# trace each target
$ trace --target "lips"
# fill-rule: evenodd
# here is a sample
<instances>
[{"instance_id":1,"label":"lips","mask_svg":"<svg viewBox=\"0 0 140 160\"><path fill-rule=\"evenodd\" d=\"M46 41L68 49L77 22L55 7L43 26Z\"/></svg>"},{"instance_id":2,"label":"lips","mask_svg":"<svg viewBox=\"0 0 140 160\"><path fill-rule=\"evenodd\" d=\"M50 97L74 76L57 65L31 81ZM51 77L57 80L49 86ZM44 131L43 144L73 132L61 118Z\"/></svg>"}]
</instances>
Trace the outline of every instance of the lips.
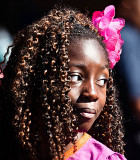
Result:
<instances>
[{"instance_id":1,"label":"lips","mask_svg":"<svg viewBox=\"0 0 140 160\"><path fill-rule=\"evenodd\" d=\"M76 111L77 112L82 116L86 118L90 119L94 117L96 113L96 110L95 109L85 108L77 108Z\"/></svg>"}]
</instances>

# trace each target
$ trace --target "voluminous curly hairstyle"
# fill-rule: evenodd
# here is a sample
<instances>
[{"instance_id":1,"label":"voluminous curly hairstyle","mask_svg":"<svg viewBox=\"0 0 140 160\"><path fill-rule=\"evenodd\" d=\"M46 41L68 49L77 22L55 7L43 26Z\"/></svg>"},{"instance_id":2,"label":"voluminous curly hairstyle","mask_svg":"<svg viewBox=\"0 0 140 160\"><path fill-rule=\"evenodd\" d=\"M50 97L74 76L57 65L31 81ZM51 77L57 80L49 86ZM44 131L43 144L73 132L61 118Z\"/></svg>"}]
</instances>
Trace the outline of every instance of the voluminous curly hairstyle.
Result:
<instances>
[{"instance_id":1,"label":"voluminous curly hairstyle","mask_svg":"<svg viewBox=\"0 0 140 160\"><path fill-rule=\"evenodd\" d=\"M69 62L67 46L76 38L95 39L105 48L101 38L98 34L97 30L91 25L91 21L84 15L77 11L66 9L52 9L49 14L18 33L14 40L11 56L4 71L5 78L2 81L2 87L1 96L3 96L2 105L4 109L3 123L5 127L4 133L8 135L7 143L11 144L10 147L16 146L14 152L13 150L10 154L14 156L17 154L16 159L50 159L58 157L60 160L60 155L63 155L63 151L67 142L71 142L75 143L74 137L75 137L77 129L77 118L73 111L73 107L67 93L70 91L69 82L69 73L68 62ZM115 90L113 84L112 71L110 71L110 76L108 84L106 104L101 114L89 132L94 137L115 151L122 153L124 153L123 148L123 136L120 110L115 97ZM18 144L17 139L13 137L16 134L21 143ZM19 145L23 145L23 149L19 149Z\"/></svg>"}]
</instances>

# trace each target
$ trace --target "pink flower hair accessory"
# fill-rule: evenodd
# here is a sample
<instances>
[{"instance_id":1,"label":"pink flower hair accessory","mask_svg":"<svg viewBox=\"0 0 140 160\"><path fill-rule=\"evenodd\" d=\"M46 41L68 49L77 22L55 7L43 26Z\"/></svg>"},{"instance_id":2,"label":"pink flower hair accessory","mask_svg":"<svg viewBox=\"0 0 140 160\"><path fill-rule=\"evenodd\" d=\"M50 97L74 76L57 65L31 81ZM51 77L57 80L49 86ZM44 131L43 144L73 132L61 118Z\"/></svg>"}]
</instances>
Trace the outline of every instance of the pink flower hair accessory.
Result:
<instances>
[{"instance_id":1,"label":"pink flower hair accessory","mask_svg":"<svg viewBox=\"0 0 140 160\"><path fill-rule=\"evenodd\" d=\"M120 32L122 28L123 28L125 24L125 20L121 18L118 18L114 19L115 13L115 7L113 5L109 5L111 6L106 7L104 11L100 12L101 11L96 11L93 13L92 20L92 24L97 28L100 35L105 38L104 39L103 42L105 43L107 52L108 53L108 57L110 61L110 68L112 69L116 63L120 60L121 48L121 47L124 42L121 38L121 36Z\"/></svg>"}]
</instances>

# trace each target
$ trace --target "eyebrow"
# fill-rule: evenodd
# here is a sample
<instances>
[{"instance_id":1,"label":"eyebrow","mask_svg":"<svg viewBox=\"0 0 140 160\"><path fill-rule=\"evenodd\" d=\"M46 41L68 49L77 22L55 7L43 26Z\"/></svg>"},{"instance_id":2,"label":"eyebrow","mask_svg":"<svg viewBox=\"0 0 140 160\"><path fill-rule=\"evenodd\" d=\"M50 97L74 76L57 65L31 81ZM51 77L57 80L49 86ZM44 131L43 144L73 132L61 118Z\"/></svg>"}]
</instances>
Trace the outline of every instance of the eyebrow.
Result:
<instances>
[{"instance_id":1,"label":"eyebrow","mask_svg":"<svg viewBox=\"0 0 140 160\"><path fill-rule=\"evenodd\" d=\"M84 70L87 69L85 68L87 67L82 64L76 64L72 63L68 66L71 67L75 67L80 68Z\"/></svg>"},{"instance_id":2,"label":"eyebrow","mask_svg":"<svg viewBox=\"0 0 140 160\"><path fill-rule=\"evenodd\" d=\"M102 65L101 69L107 69L105 68L109 69L109 64L107 64L103 66Z\"/></svg>"},{"instance_id":3,"label":"eyebrow","mask_svg":"<svg viewBox=\"0 0 140 160\"><path fill-rule=\"evenodd\" d=\"M72 63L68 66L71 67L75 67L80 68L84 70L87 69L85 68L87 67L82 64L76 64ZM103 66L101 66L101 70L103 70L107 68L108 69L109 69L109 65L107 64Z\"/></svg>"}]
</instances>

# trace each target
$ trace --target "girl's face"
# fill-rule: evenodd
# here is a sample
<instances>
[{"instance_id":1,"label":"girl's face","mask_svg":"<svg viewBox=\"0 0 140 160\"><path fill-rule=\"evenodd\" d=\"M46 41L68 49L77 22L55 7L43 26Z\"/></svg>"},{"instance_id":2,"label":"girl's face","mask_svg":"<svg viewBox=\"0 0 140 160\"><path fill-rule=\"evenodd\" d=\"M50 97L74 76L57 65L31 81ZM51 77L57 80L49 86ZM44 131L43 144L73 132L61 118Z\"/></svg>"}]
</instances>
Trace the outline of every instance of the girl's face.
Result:
<instances>
[{"instance_id":1,"label":"girl's face","mask_svg":"<svg viewBox=\"0 0 140 160\"><path fill-rule=\"evenodd\" d=\"M94 122L97 118L102 110L105 104L106 98L106 86L109 75L108 62L107 57L103 48L97 41L98 40L90 39L80 39L76 40L70 44L68 49L69 53L70 62L69 63L70 72L71 80L70 82L71 90L69 93L69 98L70 96L75 111L78 116L79 120L79 132L85 132L89 130Z\"/></svg>"}]
</instances>

